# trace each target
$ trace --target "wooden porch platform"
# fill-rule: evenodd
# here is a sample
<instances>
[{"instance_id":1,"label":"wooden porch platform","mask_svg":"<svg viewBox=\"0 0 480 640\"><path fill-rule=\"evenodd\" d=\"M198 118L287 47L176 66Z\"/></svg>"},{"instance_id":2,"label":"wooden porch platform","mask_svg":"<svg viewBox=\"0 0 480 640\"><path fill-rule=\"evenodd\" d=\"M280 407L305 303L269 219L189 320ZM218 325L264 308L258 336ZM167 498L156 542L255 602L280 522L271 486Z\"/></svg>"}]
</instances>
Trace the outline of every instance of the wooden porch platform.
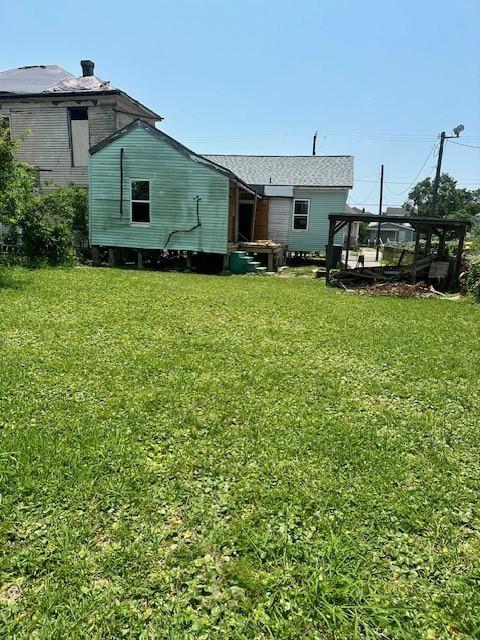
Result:
<instances>
[{"instance_id":1,"label":"wooden porch platform","mask_svg":"<svg viewBox=\"0 0 480 640\"><path fill-rule=\"evenodd\" d=\"M231 253L235 251L244 251L248 254L267 254L267 267L268 271L274 271L284 264L287 247L287 245L269 240L258 240L256 241L248 242L228 243L228 253Z\"/></svg>"}]
</instances>

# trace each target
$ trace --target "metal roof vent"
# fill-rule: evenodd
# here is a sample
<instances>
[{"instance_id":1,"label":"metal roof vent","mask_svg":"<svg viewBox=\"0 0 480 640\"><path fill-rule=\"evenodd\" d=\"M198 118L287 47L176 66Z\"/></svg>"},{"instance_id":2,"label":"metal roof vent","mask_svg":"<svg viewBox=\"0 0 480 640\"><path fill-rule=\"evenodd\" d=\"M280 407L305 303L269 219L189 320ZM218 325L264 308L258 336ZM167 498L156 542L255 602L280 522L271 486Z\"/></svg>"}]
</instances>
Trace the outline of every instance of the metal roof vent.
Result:
<instances>
[{"instance_id":1,"label":"metal roof vent","mask_svg":"<svg viewBox=\"0 0 480 640\"><path fill-rule=\"evenodd\" d=\"M83 73L83 77L92 76L94 75L94 62L90 60L81 60L82 71Z\"/></svg>"}]
</instances>

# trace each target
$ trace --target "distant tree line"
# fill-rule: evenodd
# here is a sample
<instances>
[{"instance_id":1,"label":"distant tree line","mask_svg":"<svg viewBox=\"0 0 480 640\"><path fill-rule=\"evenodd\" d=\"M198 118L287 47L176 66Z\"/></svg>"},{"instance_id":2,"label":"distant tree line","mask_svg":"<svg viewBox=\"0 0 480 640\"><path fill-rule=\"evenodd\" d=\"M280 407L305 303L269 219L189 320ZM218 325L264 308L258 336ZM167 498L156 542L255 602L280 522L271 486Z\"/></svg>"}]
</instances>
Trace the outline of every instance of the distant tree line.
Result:
<instances>
[{"instance_id":1,"label":"distant tree line","mask_svg":"<svg viewBox=\"0 0 480 640\"><path fill-rule=\"evenodd\" d=\"M480 189L472 190L457 187L457 181L447 173L443 173L440 178L435 216L443 218L459 218L468 220L472 224L475 220L475 216L480 214ZM431 215L431 207L433 192L433 179L427 178L416 184L414 188L409 192L407 202L403 205L407 210L411 211L415 210L415 215L427 217Z\"/></svg>"}]
</instances>

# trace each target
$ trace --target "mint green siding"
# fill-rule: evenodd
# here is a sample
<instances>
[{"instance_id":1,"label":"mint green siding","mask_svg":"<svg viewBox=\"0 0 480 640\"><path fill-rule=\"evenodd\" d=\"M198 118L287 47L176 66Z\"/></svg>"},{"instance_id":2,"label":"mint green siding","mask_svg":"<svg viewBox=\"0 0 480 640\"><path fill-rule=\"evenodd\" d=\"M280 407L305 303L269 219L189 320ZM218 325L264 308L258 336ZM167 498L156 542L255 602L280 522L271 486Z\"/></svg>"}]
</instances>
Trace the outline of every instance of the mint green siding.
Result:
<instances>
[{"instance_id":1,"label":"mint green siding","mask_svg":"<svg viewBox=\"0 0 480 640\"><path fill-rule=\"evenodd\" d=\"M229 200L229 178L196 157L184 152L165 140L138 125L91 155L89 168L90 226L90 243L96 245L152 249L162 249L172 231L190 228L196 224L196 196L200 196L199 210L201 226L188 233L184 232L173 234L167 249L204 251L211 253L227 253L228 206ZM130 197L130 179L150 179L150 225L131 224ZM120 151L124 148L123 163L123 204L120 212Z\"/></svg>"},{"instance_id":2,"label":"mint green siding","mask_svg":"<svg viewBox=\"0 0 480 640\"><path fill-rule=\"evenodd\" d=\"M294 189L294 199L306 199L310 200L310 206L308 230L292 230L293 204L293 200L290 215L288 237L288 247L289 251L324 251L328 238L329 223L328 216L331 213L344 213L348 190L304 189ZM341 242L342 236L342 232L336 238L336 242Z\"/></svg>"}]
</instances>

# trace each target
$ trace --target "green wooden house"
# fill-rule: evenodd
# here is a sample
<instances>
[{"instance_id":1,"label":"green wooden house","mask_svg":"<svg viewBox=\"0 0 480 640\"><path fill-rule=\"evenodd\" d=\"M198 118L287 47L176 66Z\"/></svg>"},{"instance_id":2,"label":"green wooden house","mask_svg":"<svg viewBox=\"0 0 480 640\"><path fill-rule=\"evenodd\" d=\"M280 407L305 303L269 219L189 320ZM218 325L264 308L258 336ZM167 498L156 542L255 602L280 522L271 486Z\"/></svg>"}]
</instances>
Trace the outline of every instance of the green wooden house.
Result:
<instances>
[{"instance_id":1,"label":"green wooden house","mask_svg":"<svg viewBox=\"0 0 480 640\"><path fill-rule=\"evenodd\" d=\"M89 208L90 242L92 247L127 248L150 250L173 250L199 252L227 255L229 239L233 239L235 224L235 205L239 192L255 200L255 191L228 170L193 152L169 136L141 120L136 120L90 149L89 176Z\"/></svg>"},{"instance_id":2,"label":"green wooden house","mask_svg":"<svg viewBox=\"0 0 480 640\"><path fill-rule=\"evenodd\" d=\"M90 149L89 176L90 241L94 255L100 247L109 248L112 257L117 248L136 249L141 257L143 251L184 251L223 255L225 268L238 262L228 258L240 251L268 258L268 269L276 268L286 251L314 252L323 251L327 238L329 213L343 211L349 189L353 182L353 160L351 156L201 156L144 121L136 120Z\"/></svg>"}]
</instances>

